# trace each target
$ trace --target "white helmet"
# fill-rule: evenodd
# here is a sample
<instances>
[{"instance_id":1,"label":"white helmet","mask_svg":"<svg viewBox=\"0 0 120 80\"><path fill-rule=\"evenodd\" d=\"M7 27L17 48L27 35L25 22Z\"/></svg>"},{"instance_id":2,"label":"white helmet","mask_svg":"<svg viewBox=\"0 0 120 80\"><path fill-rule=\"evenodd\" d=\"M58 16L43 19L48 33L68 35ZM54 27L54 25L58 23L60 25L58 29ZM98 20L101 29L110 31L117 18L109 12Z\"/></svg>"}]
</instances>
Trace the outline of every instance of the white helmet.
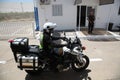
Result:
<instances>
[{"instance_id":1,"label":"white helmet","mask_svg":"<svg viewBox=\"0 0 120 80\"><path fill-rule=\"evenodd\" d=\"M53 27L53 29L58 26L55 24L57 23L47 22L43 25L43 29L52 29Z\"/></svg>"}]
</instances>

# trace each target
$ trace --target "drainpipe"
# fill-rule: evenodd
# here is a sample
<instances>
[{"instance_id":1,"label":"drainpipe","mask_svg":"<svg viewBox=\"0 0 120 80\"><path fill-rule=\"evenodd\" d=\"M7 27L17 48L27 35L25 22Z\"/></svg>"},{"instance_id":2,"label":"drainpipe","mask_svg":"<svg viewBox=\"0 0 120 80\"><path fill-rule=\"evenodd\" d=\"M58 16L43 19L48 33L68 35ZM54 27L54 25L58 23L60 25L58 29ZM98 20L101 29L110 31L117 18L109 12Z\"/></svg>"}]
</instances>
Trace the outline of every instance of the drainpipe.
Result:
<instances>
[{"instance_id":1,"label":"drainpipe","mask_svg":"<svg viewBox=\"0 0 120 80\"><path fill-rule=\"evenodd\" d=\"M34 11L35 23L36 25L35 30L38 31L40 30L39 21L38 8L38 0L33 0L34 2Z\"/></svg>"}]
</instances>

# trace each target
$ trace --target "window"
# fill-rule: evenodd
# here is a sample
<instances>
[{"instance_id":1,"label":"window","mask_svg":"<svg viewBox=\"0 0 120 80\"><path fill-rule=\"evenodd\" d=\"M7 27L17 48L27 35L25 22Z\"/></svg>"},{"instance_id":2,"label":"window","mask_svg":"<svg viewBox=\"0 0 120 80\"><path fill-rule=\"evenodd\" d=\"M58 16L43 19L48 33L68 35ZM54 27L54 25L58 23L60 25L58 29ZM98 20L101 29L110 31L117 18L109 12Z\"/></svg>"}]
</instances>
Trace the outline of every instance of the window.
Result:
<instances>
[{"instance_id":1,"label":"window","mask_svg":"<svg viewBox=\"0 0 120 80\"><path fill-rule=\"evenodd\" d=\"M62 5L60 4L56 4L58 5L52 5L52 15L55 16L62 16L63 15L62 10Z\"/></svg>"}]
</instances>

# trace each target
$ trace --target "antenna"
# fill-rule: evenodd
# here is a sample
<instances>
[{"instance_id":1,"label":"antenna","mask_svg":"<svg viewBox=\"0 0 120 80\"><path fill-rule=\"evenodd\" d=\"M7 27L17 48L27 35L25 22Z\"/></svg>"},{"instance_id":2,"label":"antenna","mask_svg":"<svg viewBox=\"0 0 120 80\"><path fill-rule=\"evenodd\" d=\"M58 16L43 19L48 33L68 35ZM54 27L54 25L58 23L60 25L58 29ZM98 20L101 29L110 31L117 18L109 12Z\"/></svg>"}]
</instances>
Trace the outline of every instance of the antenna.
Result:
<instances>
[{"instance_id":1,"label":"antenna","mask_svg":"<svg viewBox=\"0 0 120 80\"><path fill-rule=\"evenodd\" d=\"M21 11L24 12L23 6L23 2L20 2L21 7Z\"/></svg>"}]
</instances>

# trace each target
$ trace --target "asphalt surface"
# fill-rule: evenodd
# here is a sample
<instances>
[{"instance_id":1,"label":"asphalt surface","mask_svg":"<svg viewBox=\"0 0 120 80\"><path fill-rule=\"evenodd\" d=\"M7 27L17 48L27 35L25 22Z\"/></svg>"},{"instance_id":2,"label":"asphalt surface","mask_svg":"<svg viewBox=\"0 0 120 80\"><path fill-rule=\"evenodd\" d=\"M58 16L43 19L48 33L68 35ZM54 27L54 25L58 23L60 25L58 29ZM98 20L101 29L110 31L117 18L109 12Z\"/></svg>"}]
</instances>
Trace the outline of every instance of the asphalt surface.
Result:
<instances>
[{"instance_id":1,"label":"asphalt surface","mask_svg":"<svg viewBox=\"0 0 120 80\"><path fill-rule=\"evenodd\" d=\"M15 24L17 23L8 23L8 25L3 25L3 22L2 25L0 23L0 39L6 39L6 40L0 40L0 80L68 80L66 79L71 80L120 80L120 45L120 41L119 40L111 41L103 41L105 40L97 41L91 40L91 41L86 39L86 40L81 39L83 45L86 46L87 49L83 52L90 58L90 64L86 70L81 72L77 73L72 70L71 69L65 72L56 73L52 72L44 72L38 75L34 76L28 74L24 71L19 70L17 67L17 65L14 60L13 54L11 50L8 42L7 41L7 39L12 38L11 37L12 34L12 37L18 37L23 36L32 37L29 41L31 41L28 43L35 45L39 45L39 41L33 38L32 31L32 27L29 26L31 26L31 22L26 23L22 22L24 23ZM70 32L66 32L70 35L67 36L71 36L74 37L74 33ZM82 35L80 32L80 36ZM29 23L30 25L28 25Z\"/></svg>"},{"instance_id":2,"label":"asphalt surface","mask_svg":"<svg viewBox=\"0 0 120 80\"><path fill-rule=\"evenodd\" d=\"M106 42L102 41L100 42L94 41L82 40L82 44L86 46L87 49L84 52L88 57L89 55L90 61L91 59L89 67L84 71L77 73L72 70L71 70L64 72L57 73L51 72L44 72L40 74L35 76L29 75L24 71L19 70L17 67L17 65L14 60L12 51L11 50L7 41L0 41L0 80L68 80L66 79L71 80L120 80L120 41L112 41ZM34 39L30 39L30 44L39 44L39 41Z\"/></svg>"}]
</instances>

